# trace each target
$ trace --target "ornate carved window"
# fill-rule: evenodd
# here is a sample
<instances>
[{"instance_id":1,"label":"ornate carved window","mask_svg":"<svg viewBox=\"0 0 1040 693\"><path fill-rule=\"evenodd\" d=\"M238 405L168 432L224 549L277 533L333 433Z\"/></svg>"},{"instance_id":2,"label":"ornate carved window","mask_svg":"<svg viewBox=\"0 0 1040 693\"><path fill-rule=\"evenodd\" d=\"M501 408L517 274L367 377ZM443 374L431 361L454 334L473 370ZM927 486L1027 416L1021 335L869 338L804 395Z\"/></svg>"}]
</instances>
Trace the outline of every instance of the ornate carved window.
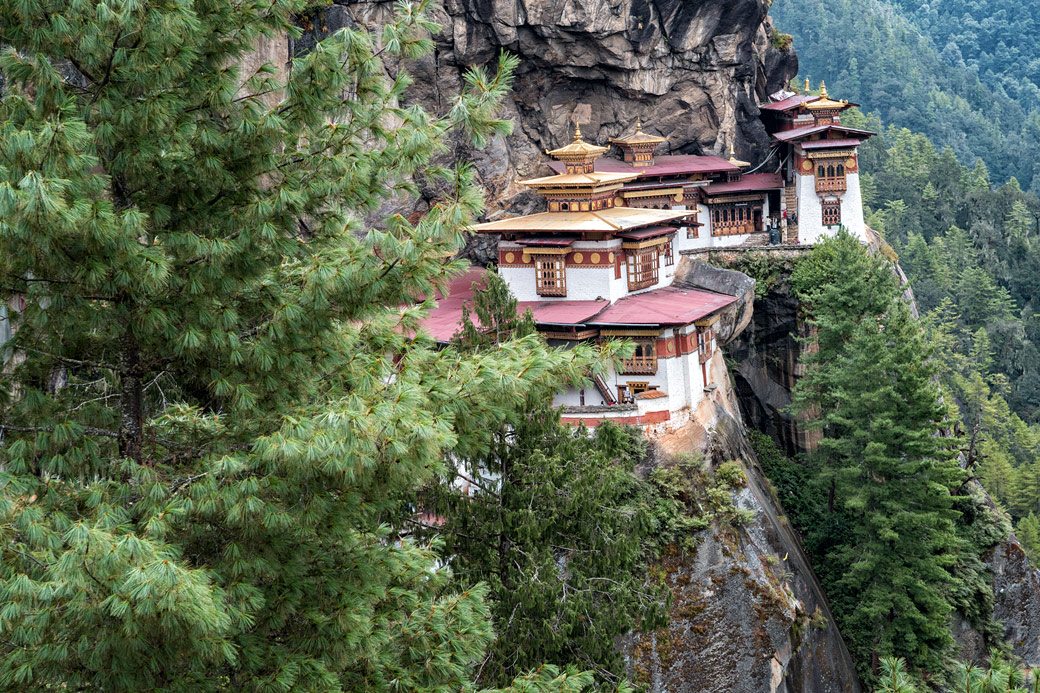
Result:
<instances>
[{"instance_id":1,"label":"ornate carved window","mask_svg":"<svg viewBox=\"0 0 1040 693\"><path fill-rule=\"evenodd\" d=\"M840 201L824 201L822 204L822 222L824 226L836 226L841 224L841 206Z\"/></svg>"},{"instance_id":2,"label":"ornate carved window","mask_svg":"<svg viewBox=\"0 0 1040 693\"><path fill-rule=\"evenodd\" d=\"M762 205L748 202L738 202L730 204L715 204L711 206L711 236L723 236L745 234L754 232L756 212L760 213Z\"/></svg>"},{"instance_id":3,"label":"ornate carved window","mask_svg":"<svg viewBox=\"0 0 1040 693\"><path fill-rule=\"evenodd\" d=\"M638 340L634 342L635 346L635 350L632 357L622 362L621 374L625 375L636 374L655 374L657 371L657 363L656 344L655 340Z\"/></svg>"},{"instance_id":4,"label":"ornate carved window","mask_svg":"<svg viewBox=\"0 0 1040 693\"><path fill-rule=\"evenodd\" d=\"M845 192L847 188L845 167L842 162L828 161L824 160L817 163L816 172L816 188L817 192Z\"/></svg>"},{"instance_id":5,"label":"ornate carved window","mask_svg":"<svg viewBox=\"0 0 1040 693\"><path fill-rule=\"evenodd\" d=\"M536 275L536 289L538 294L544 296L566 296L566 280L564 255L533 255Z\"/></svg>"},{"instance_id":6,"label":"ornate carved window","mask_svg":"<svg viewBox=\"0 0 1040 693\"><path fill-rule=\"evenodd\" d=\"M658 282L659 272L659 250L656 246L646 247L629 251L627 260L628 270L628 289L632 291L654 286Z\"/></svg>"}]
</instances>

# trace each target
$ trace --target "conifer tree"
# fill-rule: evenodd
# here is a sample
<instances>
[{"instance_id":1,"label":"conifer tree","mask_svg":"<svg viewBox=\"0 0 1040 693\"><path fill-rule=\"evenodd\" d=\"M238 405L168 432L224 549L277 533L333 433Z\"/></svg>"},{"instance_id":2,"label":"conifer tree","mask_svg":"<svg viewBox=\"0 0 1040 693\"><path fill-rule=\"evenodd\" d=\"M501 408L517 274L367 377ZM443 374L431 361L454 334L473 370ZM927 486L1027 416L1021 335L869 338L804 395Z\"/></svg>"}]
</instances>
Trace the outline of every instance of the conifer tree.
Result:
<instances>
[{"instance_id":1,"label":"conifer tree","mask_svg":"<svg viewBox=\"0 0 1040 693\"><path fill-rule=\"evenodd\" d=\"M947 623L958 581L954 574L963 545L956 526L955 494L965 476L953 456L959 440L938 433L952 428L948 405L943 403L922 330L901 299L890 270L844 230L817 248L795 271L792 280L809 310L818 348L806 357L807 372L796 388L795 405L815 415L814 425L824 430L819 452L830 484L827 510L841 517L841 532L831 536L822 551L822 573L829 587L842 630L861 663L871 659L875 674L879 657L901 655L917 670L940 672L950 639Z\"/></svg>"},{"instance_id":2,"label":"conifer tree","mask_svg":"<svg viewBox=\"0 0 1040 693\"><path fill-rule=\"evenodd\" d=\"M28 0L0 5L0 70L7 91L0 105L0 292L24 299L0 382L0 684L3 690L304 691L465 689L492 636L484 586L452 590L431 546L389 529L423 483L442 470L446 453L477 456L530 389L581 376L590 366L591 352L554 353L532 337L477 354L440 351L417 328L428 303L406 309L462 268L449 261L481 203L467 166L432 166L449 133L461 128L479 142L510 128L494 116L515 61L503 58L496 70L473 69L447 115L430 114L406 104L407 61L430 49L427 2L402 4L378 37L363 30L340 30L294 61L285 77L270 63L248 73L242 60L260 39L283 40L308 3L296 0L234 3L212 0L167 3ZM413 173L443 183L444 195L417 224L395 216L374 230L359 221L388 196L411 192ZM547 667L517 682L525 690L578 690L591 680ZM395 60L395 78L386 78L382 60Z\"/></svg>"},{"instance_id":3,"label":"conifer tree","mask_svg":"<svg viewBox=\"0 0 1040 693\"><path fill-rule=\"evenodd\" d=\"M497 639L480 668L480 681L497 686L538 663L573 664L596 672L599 685L612 691L625 677L625 666L616 640L636 626L657 627L665 618L668 599L664 585L650 582L648 567L656 530L669 519L668 509L660 513L650 486L633 473L647 452L641 431L605 423L592 432L562 424L559 410L550 405L555 387L533 388L510 420L492 432L493 443L484 454L455 459L442 481L431 491L430 506L438 521L425 528L429 536L443 537L450 565L463 585L478 579L487 584ZM480 353L535 332L530 314L518 315L517 303L502 278L490 271L477 287L471 313L468 308L455 347L467 353Z\"/></svg>"}]
</instances>

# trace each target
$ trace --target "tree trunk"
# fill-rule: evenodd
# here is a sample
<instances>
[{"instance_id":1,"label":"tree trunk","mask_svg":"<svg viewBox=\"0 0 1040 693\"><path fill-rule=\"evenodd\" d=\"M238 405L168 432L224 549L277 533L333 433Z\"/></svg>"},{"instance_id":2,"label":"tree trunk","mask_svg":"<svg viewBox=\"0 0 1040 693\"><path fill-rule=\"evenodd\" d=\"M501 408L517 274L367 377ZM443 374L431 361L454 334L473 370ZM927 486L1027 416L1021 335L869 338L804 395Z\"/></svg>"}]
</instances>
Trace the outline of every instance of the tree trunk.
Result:
<instances>
[{"instance_id":1,"label":"tree trunk","mask_svg":"<svg viewBox=\"0 0 1040 693\"><path fill-rule=\"evenodd\" d=\"M128 325L120 340L121 420L118 441L120 457L133 459L137 463L141 463L142 455L143 427L142 375L139 346Z\"/></svg>"}]
</instances>

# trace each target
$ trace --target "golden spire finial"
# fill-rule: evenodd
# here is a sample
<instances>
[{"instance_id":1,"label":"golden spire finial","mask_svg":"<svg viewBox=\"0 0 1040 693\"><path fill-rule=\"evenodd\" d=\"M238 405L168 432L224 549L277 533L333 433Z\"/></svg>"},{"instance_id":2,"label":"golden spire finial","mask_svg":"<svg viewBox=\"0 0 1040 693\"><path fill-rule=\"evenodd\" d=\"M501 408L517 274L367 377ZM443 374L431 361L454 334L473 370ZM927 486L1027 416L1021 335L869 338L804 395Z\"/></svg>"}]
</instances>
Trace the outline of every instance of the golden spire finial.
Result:
<instances>
[{"instance_id":1,"label":"golden spire finial","mask_svg":"<svg viewBox=\"0 0 1040 693\"><path fill-rule=\"evenodd\" d=\"M637 133L641 133L642 131L641 121L641 117L637 117L636 132Z\"/></svg>"},{"instance_id":2,"label":"golden spire finial","mask_svg":"<svg viewBox=\"0 0 1040 693\"><path fill-rule=\"evenodd\" d=\"M821 98L826 99L828 98L827 89L826 90L825 80L821 80L821 85L820 92Z\"/></svg>"},{"instance_id":3,"label":"golden spire finial","mask_svg":"<svg viewBox=\"0 0 1040 693\"><path fill-rule=\"evenodd\" d=\"M805 79L804 93L808 95L810 93L811 89L811 88L808 76Z\"/></svg>"},{"instance_id":4,"label":"golden spire finial","mask_svg":"<svg viewBox=\"0 0 1040 693\"><path fill-rule=\"evenodd\" d=\"M731 158L735 158L735 148L733 143L731 142L729 146L729 154Z\"/></svg>"},{"instance_id":5,"label":"golden spire finial","mask_svg":"<svg viewBox=\"0 0 1040 693\"><path fill-rule=\"evenodd\" d=\"M574 141L582 141L583 137L580 128L580 124L575 120L575 126Z\"/></svg>"}]
</instances>

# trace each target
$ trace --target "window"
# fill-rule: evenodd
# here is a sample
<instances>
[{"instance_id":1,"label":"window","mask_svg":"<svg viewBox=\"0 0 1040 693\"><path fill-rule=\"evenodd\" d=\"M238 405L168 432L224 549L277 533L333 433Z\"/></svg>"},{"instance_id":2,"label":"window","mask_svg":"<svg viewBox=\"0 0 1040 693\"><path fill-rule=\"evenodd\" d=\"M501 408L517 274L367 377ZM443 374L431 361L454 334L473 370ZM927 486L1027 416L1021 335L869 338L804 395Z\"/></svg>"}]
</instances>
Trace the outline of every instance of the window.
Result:
<instances>
[{"instance_id":1,"label":"window","mask_svg":"<svg viewBox=\"0 0 1040 693\"><path fill-rule=\"evenodd\" d=\"M635 350L632 357L622 362L621 374L655 374L657 371L657 365L656 344L654 340L640 340L635 342Z\"/></svg>"},{"instance_id":2,"label":"window","mask_svg":"<svg viewBox=\"0 0 1040 693\"><path fill-rule=\"evenodd\" d=\"M697 328L697 339L698 353L702 360L706 357L711 355L712 328L709 326Z\"/></svg>"},{"instance_id":3,"label":"window","mask_svg":"<svg viewBox=\"0 0 1040 693\"><path fill-rule=\"evenodd\" d=\"M632 291L655 285L658 281L659 265L659 252L657 247L652 246L631 251L628 255L628 289Z\"/></svg>"},{"instance_id":4,"label":"window","mask_svg":"<svg viewBox=\"0 0 1040 693\"><path fill-rule=\"evenodd\" d=\"M817 166L816 185L817 192L844 192L847 188L844 165L840 164L822 162Z\"/></svg>"},{"instance_id":5,"label":"window","mask_svg":"<svg viewBox=\"0 0 1040 693\"><path fill-rule=\"evenodd\" d=\"M618 391L618 401L623 404L629 404L634 402L635 396L650 389L648 382L629 382L624 385L619 385L617 389Z\"/></svg>"},{"instance_id":6,"label":"window","mask_svg":"<svg viewBox=\"0 0 1040 693\"><path fill-rule=\"evenodd\" d=\"M751 233L757 230L761 230L754 221L761 216L762 202L749 201L724 204L714 203L711 207L710 216L712 223L711 236L724 236Z\"/></svg>"},{"instance_id":7,"label":"window","mask_svg":"<svg viewBox=\"0 0 1040 693\"><path fill-rule=\"evenodd\" d=\"M840 201L826 201L822 203L822 222L824 226L836 226L841 224L841 210Z\"/></svg>"},{"instance_id":8,"label":"window","mask_svg":"<svg viewBox=\"0 0 1040 693\"><path fill-rule=\"evenodd\" d=\"M708 326L697 327L697 334L698 360L700 364L702 373L702 381L705 388L709 386L709 380L708 363L712 355L712 328Z\"/></svg>"},{"instance_id":9,"label":"window","mask_svg":"<svg viewBox=\"0 0 1040 693\"><path fill-rule=\"evenodd\" d=\"M566 287L564 263L564 257L560 255L534 255L536 278L536 289L538 294L544 296L566 296Z\"/></svg>"},{"instance_id":10,"label":"window","mask_svg":"<svg viewBox=\"0 0 1040 693\"><path fill-rule=\"evenodd\" d=\"M695 239L699 237L699 227L693 226L689 226L686 230L686 235L687 239Z\"/></svg>"},{"instance_id":11,"label":"window","mask_svg":"<svg viewBox=\"0 0 1040 693\"><path fill-rule=\"evenodd\" d=\"M662 255L664 259L664 266L670 266L674 265L674 256L671 238L666 243L660 246Z\"/></svg>"}]
</instances>

